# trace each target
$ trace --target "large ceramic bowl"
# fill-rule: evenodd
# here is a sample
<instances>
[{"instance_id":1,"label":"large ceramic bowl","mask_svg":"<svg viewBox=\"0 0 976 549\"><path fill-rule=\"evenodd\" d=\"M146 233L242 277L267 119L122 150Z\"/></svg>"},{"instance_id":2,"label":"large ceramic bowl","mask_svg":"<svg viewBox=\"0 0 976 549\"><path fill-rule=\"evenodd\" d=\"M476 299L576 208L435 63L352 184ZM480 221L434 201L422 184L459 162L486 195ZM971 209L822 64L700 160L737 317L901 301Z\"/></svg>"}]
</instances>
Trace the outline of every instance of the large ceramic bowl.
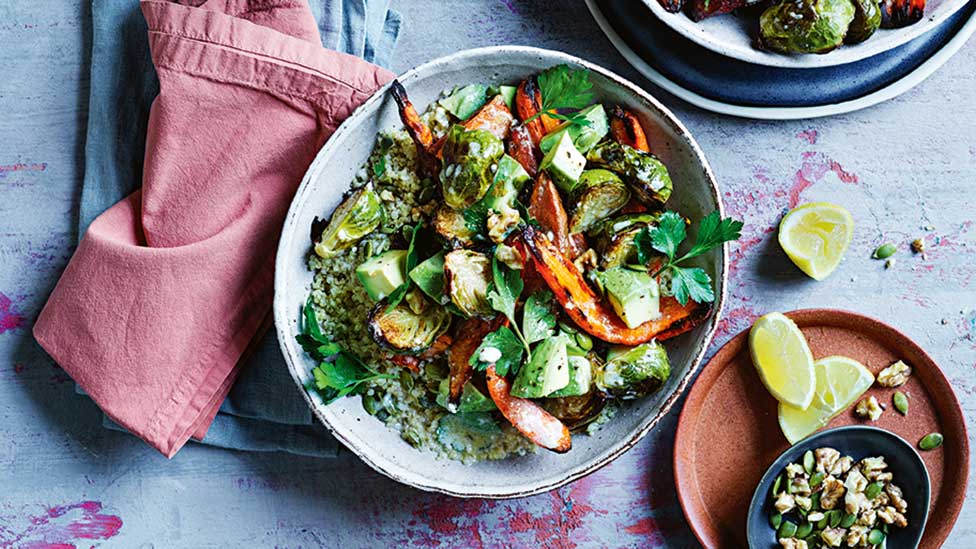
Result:
<instances>
[{"instance_id":1,"label":"large ceramic bowl","mask_svg":"<svg viewBox=\"0 0 976 549\"><path fill-rule=\"evenodd\" d=\"M310 167L292 203L283 228L276 261L274 313L278 338L291 374L315 415L346 447L378 471L398 481L423 489L459 496L497 498L520 497L553 489L598 469L634 445L669 410L699 364L711 336L724 297L727 257L725 250L715 250L704 259L716 282L716 312L707 323L669 343L672 375L664 387L655 394L625 407L594 436L574 436L572 451L561 455L542 450L528 456L465 465L418 450L405 443L398 433L365 412L358 398L345 398L326 406L318 395L306 391L314 364L295 342L301 308L311 287L312 277L305 264L310 248L309 229L314 217L330 215L374 145L377 131L402 127L394 104L385 87L361 106L325 144ZM676 187L668 206L696 219L722 207L711 170L698 146L683 126L666 108L640 88L605 69L564 53L525 47L492 47L459 52L413 69L399 78L418 109L436 99L441 91L459 84L478 82L493 84L518 82L526 76L561 63L590 69L597 101L622 104L638 114L655 152L668 167Z\"/></svg>"},{"instance_id":2,"label":"large ceramic bowl","mask_svg":"<svg viewBox=\"0 0 976 549\"><path fill-rule=\"evenodd\" d=\"M968 0L927 0L924 18L913 25L897 29L880 29L869 39L857 45L846 45L826 54L785 55L761 50L755 47L754 40L758 16L729 14L710 17L700 22L693 21L685 13L668 13L657 0L642 0L663 22L677 32L705 48L726 56L750 63L783 68L819 68L856 62L890 50L906 43L937 27L964 6Z\"/></svg>"}]
</instances>

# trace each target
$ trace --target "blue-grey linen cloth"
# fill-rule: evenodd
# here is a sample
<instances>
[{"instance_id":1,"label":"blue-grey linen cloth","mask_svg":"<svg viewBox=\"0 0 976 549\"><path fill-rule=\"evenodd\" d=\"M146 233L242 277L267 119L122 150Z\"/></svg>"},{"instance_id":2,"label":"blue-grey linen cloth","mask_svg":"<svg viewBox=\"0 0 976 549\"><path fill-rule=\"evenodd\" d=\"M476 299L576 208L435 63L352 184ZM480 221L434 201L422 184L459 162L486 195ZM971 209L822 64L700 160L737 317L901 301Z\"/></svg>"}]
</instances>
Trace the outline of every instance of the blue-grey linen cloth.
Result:
<instances>
[{"instance_id":1,"label":"blue-grey linen cloth","mask_svg":"<svg viewBox=\"0 0 976 549\"><path fill-rule=\"evenodd\" d=\"M158 93L158 82L150 57L146 24L137 2L132 0L92 0L93 32L91 66L91 84L84 173L79 212L79 239L97 215L141 186L147 123L151 102ZM287 370L273 332L269 330L247 361L202 443L247 451L282 451L311 456L336 456L339 444L322 426L314 422L309 409ZM389 67L401 26L400 13L389 9L390 0L308 0L319 27L323 46L354 55L381 66ZM105 427L122 430L105 417Z\"/></svg>"}]
</instances>

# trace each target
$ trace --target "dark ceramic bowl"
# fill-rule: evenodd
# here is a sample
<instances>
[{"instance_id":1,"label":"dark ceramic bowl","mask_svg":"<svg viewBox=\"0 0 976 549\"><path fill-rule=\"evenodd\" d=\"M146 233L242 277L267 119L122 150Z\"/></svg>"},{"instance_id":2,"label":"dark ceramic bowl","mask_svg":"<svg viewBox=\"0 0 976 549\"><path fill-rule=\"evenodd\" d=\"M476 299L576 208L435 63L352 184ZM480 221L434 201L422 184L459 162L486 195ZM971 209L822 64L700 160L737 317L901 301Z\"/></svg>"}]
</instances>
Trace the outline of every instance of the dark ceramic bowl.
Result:
<instances>
[{"instance_id":1,"label":"dark ceramic bowl","mask_svg":"<svg viewBox=\"0 0 976 549\"><path fill-rule=\"evenodd\" d=\"M774 530L770 525L769 518L774 511L770 495L775 478L792 462L802 462L803 454L807 451L827 446L832 447L856 460L872 456L884 456L894 477L894 483L903 489L908 506L908 526L904 528L890 528L887 543L888 549L915 548L919 544L927 520L930 500L930 482L928 473L921 458L912 445L893 433L879 428L864 426L846 426L819 432L799 442L780 455L767 470L756 489L751 502L747 518L747 538L751 549L771 549L779 547Z\"/></svg>"}]
</instances>

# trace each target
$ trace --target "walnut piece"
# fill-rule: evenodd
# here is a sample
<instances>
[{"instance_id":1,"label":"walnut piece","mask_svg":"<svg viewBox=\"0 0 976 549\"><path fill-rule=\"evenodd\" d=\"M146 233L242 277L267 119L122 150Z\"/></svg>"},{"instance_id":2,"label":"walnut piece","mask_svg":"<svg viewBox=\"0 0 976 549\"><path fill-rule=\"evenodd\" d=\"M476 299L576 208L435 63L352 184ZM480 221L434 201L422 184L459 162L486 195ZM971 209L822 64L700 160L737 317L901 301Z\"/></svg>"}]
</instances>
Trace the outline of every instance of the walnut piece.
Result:
<instances>
[{"instance_id":1,"label":"walnut piece","mask_svg":"<svg viewBox=\"0 0 976 549\"><path fill-rule=\"evenodd\" d=\"M890 483L886 485L885 490L890 499L890 501L897 510L901 513L907 513L907 501L904 499L902 490L896 485Z\"/></svg>"},{"instance_id":2,"label":"walnut piece","mask_svg":"<svg viewBox=\"0 0 976 549\"><path fill-rule=\"evenodd\" d=\"M795 538L780 538L778 541L780 545L783 549L809 549L806 541Z\"/></svg>"},{"instance_id":3,"label":"walnut piece","mask_svg":"<svg viewBox=\"0 0 976 549\"><path fill-rule=\"evenodd\" d=\"M877 511L877 516L883 521L888 524L893 524L899 527L907 527L907 520L904 514L901 513L891 506L887 506Z\"/></svg>"},{"instance_id":4,"label":"walnut piece","mask_svg":"<svg viewBox=\"0 0 976 549\"><path fill-rule=\"evenodd\" d=\"M821 538L828 546L835 547L839 547L843 541L846 531L842 528L828 528L820 533Z\"/></svg>"},{"instance_id":5,"label":"walnut piece","mask_svg":"<svg viewBox=\"0 0 976 549\"><path fill-rule=\"evenodd\" d=\"M850 470L853 465L853 459L849 456L844 456L836 461L828 472L830 474L836 476L840 476L846 473Z\"/></svg>"},{"instance_id":6,"label":"walnut piece","mask_svg":"<svg viewBox=\"0 0 976 549\"><path fill-rule=\"evenodd\" d=\"M877 377L877 383L881 386L891 388L898 387L906 383L912 372L912 368L900 360L882 370Z\"/></svg>"},{"instance_id":7,"label":"walnut piece","mask_svg":"<svg viewBox=\"0 0 976 549\"><path fill-rule=\"evenodd\" d=\"M868 545L867 540L868 533L870 532L870 528L863 525L854 525L848 530L846 538L846 543L849 547L864 546Z\"/></svg>"},{"instance_id":8,"label":"walnut piece","mask_svg":"<svg viewBox=\"0 0 976 549\"><path fill-rule=\"evenodd\" d=\"M823 488L820 501L822 509L830 510L835 508L840 500L844 496L845 490L844 483L832 476L827 476L822 483Z\"/></svg>"},{"instance_id":9,"label":"walnut piece","mask_svg":"<svg viewBox=\"0 0 976 549\"><path fill-rule=\"evenodd\" d=\"M815 459L816 467L818 471L826 473L830 472L835 463L840 459L840 452L834 448L826 447L815 449Z\"/></svg>"},{"instance_id":10,"label":"walnut piece","mask_svg":"<svg viewBox=\"0 0 976 549\"><path fill-rule=\"evenodd\" d=\"M875 396L868 396L859 401L855 409L855 413L860 417L875 421L879 419L883 413L883 409Z\"/></svg>"},{"instance_id":11,"label":"walnut piece","mask_svg":"<svg viewBox=\"0 0 976 549\"><path fill-rule=\"evenodd\" d=\"M794 497L786 492L781 492L778 496L774 504L774 506L779 513L784 514L792 510L796 504Z\"/></svg>"}]
</instances>

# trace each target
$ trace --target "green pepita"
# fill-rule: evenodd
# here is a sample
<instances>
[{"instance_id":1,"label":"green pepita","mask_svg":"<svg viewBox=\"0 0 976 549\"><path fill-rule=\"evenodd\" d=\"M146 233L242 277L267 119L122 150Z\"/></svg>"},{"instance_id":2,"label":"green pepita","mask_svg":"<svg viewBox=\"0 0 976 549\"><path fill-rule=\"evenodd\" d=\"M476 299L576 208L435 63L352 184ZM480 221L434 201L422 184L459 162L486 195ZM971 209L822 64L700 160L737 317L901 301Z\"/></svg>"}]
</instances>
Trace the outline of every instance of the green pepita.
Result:
<instances>
[{"instance_id":1,"label":"green pepita","mask_svg":"<svg viewBox=\"0 0 976 549\"><path fill-rule=\"evenodd\" d=\"M413 389L415 384L413 376L406 370L401 370L399 377L402 386L408 392Z\"/></svg>"},{"instance_id":2,"label":"green pepita","mask_svg":"<svg viewBox=\"0 0 976 549\"><path fill-rule=\"evenodd\" d=\"M804 538L809 535L813 531L813 526L810 522L806 522L797 527L795 534L795 537L800 538Z\"/></svg>"},{"instance_id":3,"label":"green pepita","mask_svg":"<svg viewBox=\"0 0 976 549\"><path fill-rule=\"evenodd\" d=\"M886 242L876 248L872 256L873 258L878 259L886 259L890 257L896 253L897 249L896 245L891 243Z\"/></svg>"},{"instance_id":4,"label":"green pepita","mask_svg":"<svg viewBox=\"0 0 976 549\"><path fill-rule=\"evenodd\" d=\"M783 475L778 475L775 480L772 487L772 494L774 497L778 496L779 490L781 486L783 478Z\"/></svg>"},{"instance_id":5,"label":"green pepita","mask_svg":"<svg viewBox=\"0 0 976 549\"><path fill-rule=\"evenodd\" d=\"M770 524L773 529L778 529L780 526L783 520L782 514L778 512L774 512L770 517Z\"/></svg>"},{"instance_id":6,"label":"green pepita","mask_svg":"<svg viewBox=\"0 0 976 549\"><path fill-rule=\"evenodd\" d=\"M883 483L879 482L874 482L869 484L865 490L865 496L870 500L874 500L882 491L883 487Z\"/></svg>"},{"instance_id":7,"label":"green pepita","mask_svg":"<svg viewBox=\"0 0 976 549\"><path fill-rule=\"evenodd\" d=\"M867 540L869 544L874 545L879 545L884 542L886 536L881 530L877 529L872 529L867 536Z\"/></svg>"},{"instance_id":8,"label":"green pepita","mask_svg":"<svg viewBox=\"0 0 976 549\"><path fill-rule=\"evenodd\" d=\"M434 187L431 185L424 187L420 192L417 199L418 203L422 205L428 203L433 199L435 191Z\"/></svg>"},{"instance_id":9,"label":"green pepita","mask_svg":"<svg viewBox=\"0 0 976 549\"><path fill-rule=\"evenodd\" d=\"M933 432L925 436L919 441L918 446L921 449L926 451L935 449L942 445L943 441L943 435L937 432Z\"/></svg>"},{"instance_id":10,"label":"green pepita","mask_svg":"<svg viewBox=\"0 0 976 549\"><path fill-rule=\"evenodd\" d=\"M822 530L822 529L826 528L829 522L829 513L822 518L822 519L817 522L817 526L818 530Z\"/></svg>"},{"instance_id":11,"label":"green pepita","mask_svg":"<svg viewBox=\"0 0 976 549\"><path fill-rule=\"evenodd\" d=\"M831 510L828 517L829 521L830 528L836 528L841 522L843 518L843 513L838 510Z\"/></svg>"},{"instance_id":12,"label":"green pepita","mask_svg":"<svg viewBox=\"0 0 976 549\"><path fill-rule=\"evenodd\" d=\"M361 398L363 407L364 409L369 415L374 416L383 409L380 400L374 395L369 395L364 393Z\"/></svg>"},{"instance_id":13,"label":"green pepita","mask_svg":"<svg viewBox=\"0 0 976 549\"><path fill-rule=\"evenodd\" d=\"M813 472L815 464L814 454L812 450L809 450L804 453L803 458L803 466L805 471L809 474Z\"/></svg>"},{"instance_id":14,"label":"green pepita","mask_svg":"<svg viewBox=\"0 0 976 549\"><path fill-rule=\"evenodd\" d=\"M840 526L844 528L848 528L852 526L858 517L854 514L847 513L849 514L845 514L840 522Z\"/></svg>"},{"instance_id":15,"label":"green pepita","mask_svg":"<svg viewBox=\"0 0 976 549\"><path fill-rule=\"evenodd\" d=\"M817 492L811 495L811 511L816 511L820 510L820 499L821 493Z\"/></svg>"},{"instance_id":16,"label":"green pepita","mask_svg":"<svg viewBox=\"0 0 976 549\"><path fill-rule=\"evenodd\" d=\"M782 522L777 531L778 538L789 538L794 537L797 531L797 525L791 521L787 520Z\"/></svg>"},{"instance_id":17,"label":"green pepita","mask_svg":"<svg viewBox=\"0 0 976 549\"><path fill-rule=\"evenodd\" d=\"M817 471L813 473L810 478L809 483L810 487L814 488L820 485L823 481L825 477L825 473Z\"/></svg>"},{"instance_id":18,"label":"green pepita","mask_svg":"<svg viewBox=\"0 0 976 549\"><path fill-rule=\"evenodd\" d=\"M593 347L593 342L589 335L582 332L575 333L575 339L578 346L583 350L589 352Z\"/></svg>"},{"instance_id":19,"label":"green pepita","mask_svg":"<svg viewBox=\"0 0 976 549\"><path fill-rule=\"evenodd\" d=\"M907 415L909 407L908 397L901 391L896 391L893 395L893 404L896 410L903 415Z\"/></svg>"},{"instance_id":20,"label":"green pepita","mask_svg":"<svg viewBox=\"0 0 976 549\"><path fill-rule=\"evenodd\" d=\"M368 259L372 258L373 252L373 242L368 240L364 243L364 258Z\"/></svg>"}]
</instances>

